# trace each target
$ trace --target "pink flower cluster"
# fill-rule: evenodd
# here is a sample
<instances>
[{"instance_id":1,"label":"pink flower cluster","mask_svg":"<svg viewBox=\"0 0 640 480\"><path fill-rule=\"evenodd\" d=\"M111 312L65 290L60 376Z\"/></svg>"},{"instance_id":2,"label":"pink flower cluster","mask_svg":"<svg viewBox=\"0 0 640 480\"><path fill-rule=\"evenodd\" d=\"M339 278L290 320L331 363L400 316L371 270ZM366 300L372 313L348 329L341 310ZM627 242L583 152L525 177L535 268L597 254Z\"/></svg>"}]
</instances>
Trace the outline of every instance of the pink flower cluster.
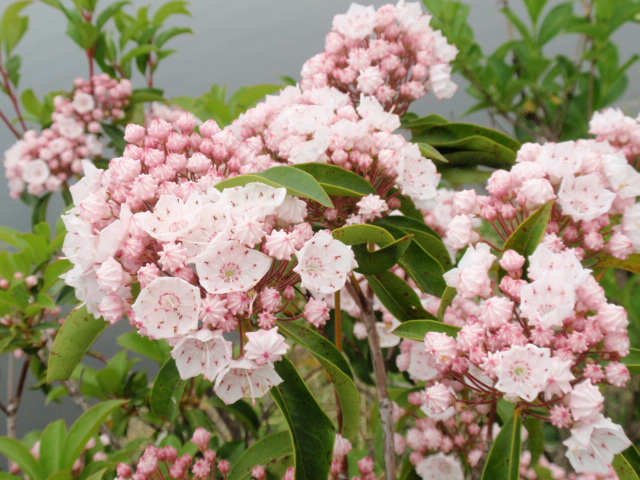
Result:
<instances>
[{"instance_id":1,"label":"pink flower cluster","mask_svg":"<svg viewBox=\"0 0 640 480\"><path fill-rule=\"evenodd\" d=\"M621 110L616 108L608 108L594 114L589 124L589 133L595 135L597 140L601 142L607 142L623 152L631 165L638 169L640 168L640 115L635 118L625 116Z\"/></svg>"},{"instance_id":2,"label":"pink flower cluster","mask_svg":"<svg viewBox=\"0 0 640 480\"><path fill-rule=\"evenodd\" d=\"M134 467L125 463L120 463L117 468L116 480L151 480L180 479L189 480L204 479L213 480L217 478L226 480L231 470L231 464L228 460L218 458L217 453L209 447L211 436L211 432L199 427L194 431L191 441L198 447L198 451L193 455L186 453L179 455L178 449L172 446L158 447L151 445L146 448L142 456ZM260 480L266 479L265 467L257 465L253 470L253 478ZM293 480L293 470L289 469L282 480Z\"/></svg>"},{"instance_id":3,"label":"pink flower cluster","mask_svg":"<svg viewBox=\"0 0 640 480\"><path fill-rule=\"evenodd\" d=\"M92 160L98 158L102 153L104 146L100 138L102 130L101 122L116 120L124 118L125 110L129 104L129 98L132 94L132 85L128 79L117 80L103 74L93 76L89 81L81 78L76 79L74 90L70 97L58 96L54 99L55 111L52 115L52 125L40 133L30 130L4 154L4 161L11 196L16 199L25 192L35 195L56 191L71 178L82 173L82 159Z\"/></svg>"},{"instance_id":4,"label":"pink flower cluster","mask_svg":"<svg viewBox=\"0 0 640 480\"><path fill-rule=\"evenodd\" d=\"M213 121L206 122L200 129L205 138L193 132L197 121L189 114L183 114L174 125L157 118L146 128L129 124L125 137L130 142L121 158L113 159L108 170L102 171L85 161L85 177L70 189L75 206L63 219L68 231L62 251L75 266L65 276L65 281L76 289L76 296L86 303L88 311L113 323L119 321L126 312L141 334L157 339L165 339L174 346L172 353L182 377L188 378L201 374L215 383L215 390L224 401L231 404L243 396L260 397L281 380L273 366L289 348L275 327L278 314L291 307L296 296L293 286L299 284L314 295L325 295L343 288L348 274L356 265L351 249L333 238L327 231L313 232L310 224L305 222L306 206L302 200L288 196L286 190L259 183L217 191L214 187L222 178L227 163L221 161L221 169L200 151L207 138L219 131ZM247 334L234 358L231 342L221 335L237 329ZM132 286L138 284L142 291L134 298ZM257 331L251 332L254 326L241 323L252 318Z\"/></svg>"},{"instance_id":5,"label":"pink flower cluster","mask_svg":"<svg viewBox=\"0 0 640 480\"><path fill-rule=\"evenodd\" d=\"M435 375L428 382L422 401L422 409L429 418L436 419L461 403L477 408L494 403L501 398L514 403L526 413L550 422L560 428L569 428L572 434L564 443L568 448L567 457L577 472L607 473L614 456L630 444L622 429L602 414L604 399L598 388L602 382L621 387L629 380L629 370L619 360L629 353L628 320L624 308L608 303L602 289L588 270L583 268L574 250L541 244L530 257L525 271L525 258L512 250L507 250L499 259L491 253L488 244L479 243L468 248L457 267L444 275L447 285L457 289L457 295L446 312L444 322L461 327L455 338L442 333L429 332L425 335L426 359L420 359L424 375ZM497 263L507 274L498 282L493 276ZM548 416L537 414L535 408L548 408Z\"/></svg>"},{"instance_id":6,"label":"pink flower cluster","mask_svg":"<svg viewBox=\"0 0 640 480\"><path fill-rule=\"evenodd\" d=\"M506 239L532 211L550 201L554 202L546 242L557 250L567 247L575 249L578 256L584 260L607 253L624 260L631 254L640 252L640 238L638 234L640 207L636 202L640 189L640 174L628 164L624 155L608 143L591 140L582 140L575 142L536 144L525 144L518 153L517 162L510 171L496 170L488 181L489 196L479 196L472 190L460 192L454 197L454 207L458 214L450 223L447 233L449 246L459 249L478 240L471 222L477 215L490 223L501 238Z\"/></svg>"},{"instance_id":7,"label":"pink flower cluster","mask_svg":"<svg viewBox=\"0 0 640 480\"><path fill-rule=\"evenodd\" d=\"M295 87L287 87L278 96L268 96L266 100L244 114L229 127L233 137L226 149L232 152L229 167L242 173L253 173L280 164L329 163L355 172L370 182L376 191L378 197L365 199L358 205L353 197L337 197L336 209L324 210L312 205L311 217L333 227L370 220L400 205L388 192L397 185L403 194L410 196L420 208L429 208L435 206L436 190L440 177L433 163L422 156L417 145L409 143L401 135L392 133L401 126L397 115L386 112L374 97L363 97L357 107L352 104L348 95L327 87L301 91Z\"/></svg>"},{"instance_id":8,"label":"pink flower cluster","mask_svg":"<svg viewBox=\"0 0 640 480\"><path fill-rule=\"evenodd\" d=\"M454 46L450 45L440 31L434 31L429 24L431 17L422 13L420 3L406 3L400 0L397 5L387 4L376 11L374 7L352 4L346 14L336 16L333 21L333 28L326 38L324 52L313 57L303 65L301 86L305 90L330 86L349 94L353 103L357 105L362 95L375 96L387 111L393 110L400 115L406 113L410 103L431 91L440 99L450 98L458 88L451 80L451 62L459 52Z\"/></svg>"}]
</instances>

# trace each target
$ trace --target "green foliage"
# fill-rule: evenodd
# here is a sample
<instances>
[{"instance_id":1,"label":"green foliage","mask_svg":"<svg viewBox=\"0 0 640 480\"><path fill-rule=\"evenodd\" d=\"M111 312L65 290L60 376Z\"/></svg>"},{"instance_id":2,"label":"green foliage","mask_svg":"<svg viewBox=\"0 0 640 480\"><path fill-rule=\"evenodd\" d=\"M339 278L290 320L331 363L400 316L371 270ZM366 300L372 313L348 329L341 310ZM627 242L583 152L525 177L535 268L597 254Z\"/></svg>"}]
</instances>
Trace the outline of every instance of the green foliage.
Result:
<instances>
[{"instance_id":1,"label":"green foliage","mask_svg":"<svg viewBox=\"0 0 640 480\"><path fill-rule=\"evenodd\" d=\"M329 473L333 449L335 434L331 421L319 405L292 364L285 357L275 365L276 371L284 381L271 389L271 395L283 414L288 427L294 455L295 476L296 480L313 480L327 477Z\"/></svg>"},{"instance_id":2,"label":"green foliage","mask_svg":"<svg viewBox=\"0 0 640 480\"><path fill-rule=\"evenodd\" d=\"M230 471L228 475L228 480L248 480L252 478L251 471L255 465L265 465L274 460L292 454L292 447L289 432L285 431L281 431L266 436L257 441L242 453L233 463Z\"/></svg>"},{"instance_id":3,"label":"green foliage","mask_svg":"<svg viewBox=\"0 0 640 480\"><path fill-rule=\"evenodd\" d=\"M433 23L460 50L453 67L472 84L468 91L477 101L469 112L483 110L515 130L517 137L524 141L544 139L554 141L586 137L589 120L594 112L612 104L624 93L628 84L627 71L639 59L638 55L622 60L612 36L623 26L635 20L640 10L638 0L602 0L586 3L580 8L579 2L566 1L549 8L546 0L523 0L526 15L522 17L506 2L500 11L513 34L512 38L499 45L493 53L487 54L476 40L468 19L471 13L471 6L456 0L422 0L435 17ZM578 53L571 51L558 53L553 40L561 36L570 38L564 43L579 45Z\"/></svg>"},{"instance_id":4,"label":"green foliage","mask_svg":"<svg viewBox=\"0 0 640 480\"><path fill-rule=\"evenodd\" d=\"M398 326L392 333L402 338L414 340L422 342L427 332L433 332L444 333L455 338L460 327L443 323L439 321L430 319L428 320L413 320L407 321Z\"/></svg>"},{"instance_id":5,"label":"green foliage","mask_svg":"<svg viewBox=\"0 0 640 480\"><path fill-rule=\"evenodd\" d=\"M170 358L163 366L157 376L151 392L150 403L151 408L154 414L170 422L174 421L178 415L179 405L185 386L185 381L181 380L174 358Z\"/></svg>"},{"instance_id":6,"label":"green foliage","mask_svg":"<svg viewBox=\"0 0 640 480\"><path fill-rule=\"evenodd\" d=\"M520 480L521 434L521 430L522 424L520 410L516 409L513 415L509 420L505 422L500 431L492 446L482 474L482 480Z\"/></svg>"},{"instance_id":7,"label":"green foliage","mask_svg":"<svg viewBox=\"0 0 640 480\"><path fill-rule=\"evenodd\" d=\"M97 319L87 312L85 305L77 308L68 316L55 339L49 358L49 369L47 375L47 381L64 380L68 379L76 366L81 362L91 346L109 324L104 319Z\"/></svg>"}]
</instances>

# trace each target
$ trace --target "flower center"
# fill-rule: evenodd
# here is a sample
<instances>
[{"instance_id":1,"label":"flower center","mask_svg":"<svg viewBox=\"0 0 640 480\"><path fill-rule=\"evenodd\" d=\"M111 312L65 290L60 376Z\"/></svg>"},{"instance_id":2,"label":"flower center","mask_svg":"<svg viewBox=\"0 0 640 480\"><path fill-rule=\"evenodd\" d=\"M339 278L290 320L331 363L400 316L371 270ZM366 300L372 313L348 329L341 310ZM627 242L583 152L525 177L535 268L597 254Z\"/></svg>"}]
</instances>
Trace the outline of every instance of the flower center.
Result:
<instances>
[{"instance_id":1,"label":"flower center","mask_svg":"<svg viewBox=\"0 0 640 480\"><path fill-rule=\"evenodd\" d=\"M161 296L159 302L162 309L166 312L174 311L178 309L180 305L180 300L175 294L171 293L167 293L162 295Z\"/></svg>"}]
</instances>

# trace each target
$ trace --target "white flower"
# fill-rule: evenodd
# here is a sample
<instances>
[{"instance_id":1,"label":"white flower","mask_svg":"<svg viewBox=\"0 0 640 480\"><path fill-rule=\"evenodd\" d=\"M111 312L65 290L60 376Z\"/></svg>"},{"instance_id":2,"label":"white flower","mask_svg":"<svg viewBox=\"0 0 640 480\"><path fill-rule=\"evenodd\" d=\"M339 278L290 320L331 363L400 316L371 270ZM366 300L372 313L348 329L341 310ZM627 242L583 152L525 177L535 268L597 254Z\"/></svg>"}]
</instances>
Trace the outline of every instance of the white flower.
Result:
<instances>
[{"instance_id":1,"label":"white flower","mask_svg":"<svg viewBox=\"0 0 640 480\"><path fill-rule=\"evenodd\" d=\"M158 277L142 290L132 308L135 313L136 321L144 327L151 338L171 338L189 333L197 329L199 311L201 302L199 289L185 281L177 278L167 277Z\"/></svg>"},{"instance_id":2,"label":"white flower","mask_svg":"<svg viewBox=\"0 0 640 480\"><path fill-rule=\"evenodd\" d=\"M495 373L499 379L494 388L510 396L518 396L529 402L534 401L540 392L545 388L551 366L550 359L550 350L546 348L541 348L529 343L526 347L514 346L508 350L497 353L498 359Z\"/></svg>"},{"instance_id":3,"label":"white flower","mask_svg":"<svg viewBox=\"0 0 640 480\"><path fill-rule=\"evenodd\" d=\"M290 347L286 344L283 336L278 333L278 326L268 330L261 329L257 331L247 333L248 342L244 346L245 352L245 358L252 360L258 365L272 364L280 360Z\"/></svg>"},{"instance_id":4,"label":"white flower","mask_svg":"<svg viewBox=\"0 0 640 480\"><path fill-rule=\"evenodd\" d=\"M301 284L314 295L334 293L345 285L347 276L357 265L352 249L339 241L334 239L328 231L320 231L305 243L302 249L298 251L296 255L298 263L294 269L301 276Z\"/></svg>"},{"instance_id":5,"label":"white flower","mask_svg":"<svg viewBox=\"0 0 640 480\"><path fill-rule=\"evenodd\" d=\"M464 480L464 475L462 467L459 461L454 456L445 455L442 451L436 454L427 456L416 465L416 472L423 480Z\"/></svg>"},{"instance_id":6,"label":"white flower","mask_svg":"<svg viewBox=\"0 0 640 480\"><path fill-rule=\"evenodd\" d=\"M206 379L210 381L214 381L218 374L229 365L232 357L231 343L223 338L219 333L206 329L202 329L194 333L190 333L186 335L176 343L171 353L176 362L180 377L184 380L203 374Z\"/></svg>"},{"instance_id":7,"label":"white flower","mask_svg":"<svg viewBox=\"0 0 640 480\"><path fill-rule=\"evenodd\" d=\"M205 251L195 257L194 261L197 273L200 278L201 285L211 294L218 294L247 291L256 285L269 269L272 263L272 258L259 251L245 247L232 241L225 241L221 242L212 242Z\"/></svg>"},{"instance_id":8,"label":"white flower","mask_svg":"<svg viewBox=\"0 0 640 480\"><path fill-rule=\"evenodd\" d=\"M255 399L263 396L268 392L270 388L281 383L282 379L271 365L259 366L250 360L246 359L232 360L228 366L218 375L214 389L216 393L227 405L231 404L244 397L251 397L254 405Z\"/></svg>"},{"instance_id":9,"label":"white flower","mask_svg":"<svg viewBox=\"0 0 640 480\"><path fill-rule=\"evenodd\" d=\"M22 180L27 183L33 185L43 185L50 175L50 170L46 162L40 159L35 159L25 164L22 173Z\"/></svg>"},{"instance_id":10,"label":"white flower","mask_svg":"<svg viewBox=\"0 0 640 480\"><path fill-rule=\"evenodd\" d=\"M418 208L429 209L435 207L437 198L437 188L441 177L432 161L423 157L420 152L417 144L411 144L402 150L401 160L397 168L397 183L403 193L411 197Z\"/></svg>"},{"instance_id":11,"label":"white flower","mask_svg":"<svg viewBox=\"0 0 640 480\"><path fill-rule=\"evenodd\" d=\"M72 101L72 105L76 112L83 114L91 112L95 107L95 101L92 95L82 92L76 92Z\"/></svg>"},{"instance_id":12,"label":"white flower","mask_svg":"<svg viewBox=\"0 0 640 480\"><path fill-rule=\"evenodd\" d=\"M615 455L621 452L632 444L626 436L621 426L613 423L610 419L600 416L596 421L587 423L577 422L571 430L572 436L562 443L569 448L566 455L572 466L578 473L587 472L607 474L612 461Z\"/></svg>"}]
</instances>

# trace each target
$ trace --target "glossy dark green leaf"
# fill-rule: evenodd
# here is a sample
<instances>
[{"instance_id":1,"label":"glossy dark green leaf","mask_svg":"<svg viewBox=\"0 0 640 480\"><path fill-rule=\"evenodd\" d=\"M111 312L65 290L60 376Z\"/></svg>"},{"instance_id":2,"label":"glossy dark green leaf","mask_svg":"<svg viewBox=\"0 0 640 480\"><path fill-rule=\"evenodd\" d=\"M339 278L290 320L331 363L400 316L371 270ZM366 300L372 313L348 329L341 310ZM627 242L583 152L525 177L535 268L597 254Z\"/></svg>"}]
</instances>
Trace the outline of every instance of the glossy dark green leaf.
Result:
<instances>
[{"instance_id":1,"label":"glossy dark green leaf","mask_svg":"<svg viewBox=\"0 0 640 480\"><path fill-rule=\"evenodd\" d=\"M326 207L333 208L333 204L319 183L309 174L297 168L286 166L277 166L260 173L237 176L223 181L214 186L220 191L230 187L243 186L249 183L256 182L260 182L275 187L284 187L290 195L313 200Z\"/></svg>"},{"instance_id":2,"label":"glossy dark green leaf","mask_svg":"<svg viewBox=\"0 0 640 480\"><path fill-rule=\"evenodd\" d=\"M334 165L319 163L304 163L292 166L302 170L313 176L322 186L328 195L340 196L361 197L368 195L375 195L376 191L370 183L361 176L353 172L338 166Z\"/></svg>"},{"instance_id":3,"label":"glossy dark green leaf","mask_svg":"<svg viewBox=\"0 0 640 480\"><path fill-rule=\"evenodd\" d=\"M448 161L437 149L430 145L426 143L422 142L418 142L419 149L423 156L430 159L438 160L438 161L446 164Z\"/></svg>"},{"instance_id":4,"label":"glossy dark green leaf","mask_svg":"<svg viewBox=\"0 0 640 480\"><path fill-rule=\"evenodd\" d=\"M514 250L526 258L533 254L543 237L548 225L554 204L554 202L550 201L533 212L527 219L522 222L506 241L503 248L503 252L510 249Z\"/></svg>"},{"instance_id":5,"label":"glossy dark green leaf","mask_svg":"<svg viewBox=\"0 0 640 480\"><path fill-rule=\"evenodd\" d=\"M516 409L512 417L502 425L502 427L492 446L482 474L482 480L520 480L521 431L522 424L521 419L520 410Z\"/></svg>"},{"instance_id":6,"label":"glossy dark green leaf","mask_svg":"<svg viewBox=\"0 0 640 480\"><path fill-rule=\"evenodd\" d=\"M395 238L386 230L379 226L368 224L359 224L357 225L351 225L335 229L332 232L333 237L338 240L347 245L354 245L366 243L373 243L381 245L386 245L394 242Z\"/></svg>"},{"instance_id":7,"label":"glossy dark green leaf","mask_svg":"<svg viewBox=\"0 0 640 480\"><path fill-rule=\"evenodd\" d=\"M117 341L120 346L134 352L147 357L160 364L164 364L169 356L170 348L168 344L162 340L152 340L147 337L143 337L136 332L128 332L119 336Z\"/></svg>"},{"instance_id":8,"label":"glossy dark green leaf","mask_svg":"<svg viewBox=\"0 0 640 480\"><path fill-rule=\"evenodd\" d=\"M150 404L152 412L159 417L169 421L175 420L179 410L179 405L185 386L186 382L180 378L179 372L173 358L169 358L160 370L152 387L150 398Z\"/></svg>"},{"instance_id":9,"label":"glossy dark green leaf","mask_svg":"<svg viewBox=\"0 0 640 480\"><path fill-rule=\"evenodd\" d=\"M64 450L64 455L63 468L71 469L84 450L89 439L97 433L99 429L115 409L126 403L126 400L110 400L105 402L95 405L85 412L82 415L69 430L65 443Z\"/></svg>"},{"instance_id":10,"label":"glossy dark green leaf","mask_svg":"<svg viewBox=\"0 0 640 480\"><path fill-rule=\"evenodd\" d=\"M413 320L407 321L399 325L392 333L402 338L419 341L424 341L426 333L431 332L444 333L451 337L455 338L460 328L452 325L446 324L437 320L427 319L429 320Z\"/></svg>"},{"instance_id":11,"label":"glossy dark green leaf","mask_svg":"<svg viewBox=\"0 0 640 480\"><path fill-rule=\"evenodd\" d=\"M451 304L453 300L457 294L457 290L453 287L447 286L441 297L440 307L438 313L438 320L443 321L446 310Z\"/></svg>"},{"instance_id":12,"label":"glossy dark green leaf","mask_svg":"<svg viewBox=\"0 0 640 480\"><path fill-rule=\"evenodd\" d=\"M366 275L373 275L382 273L390 269L395 266L411 244L412 234L398 239L391 243L377 250L369 251L367 244L361 244L353 245L352 247L358 266L354 271Z\"/></svg>"},{"instance_id":13,"label":"glossy dark green leaf","mask_svg":"<svg viewBox=\"0 0 640 480\"><path fill-rule=\"evenodd\" d=\"M97 319L87 312L84 305L73 310L57 333L49 358L49 367L47 373L47 381L52 382L56 380L67 380L75 368L79 364L95 341L107 327L109 323L102 319Z\"/></svg>"},{"instance_id":14,"label":"glossy dark green leaf","mask_svg":"<svg viewBox=\"0 0 640 480\"><path fill-rule=\"evenodd\" d=\"M228 476L228 480L248 480L252 478L251 472L254 466L259 465L267 465L274 460L293 453L290 435L288 431L282 431L265 436L258 440L245 450L242 455L233 462Z\"/></svg>"},{"instance_id":15,"label":"glossy dark green leaf","mask_svg":"<svg viewBox=\"0 0 640 480\"><path fill-rule=\"evenodd\" d=\"M413 319L431 318L432 316L423 308L418 295L415 291L406 281L389 271L386 271L377 275L367 276L367 280L377 297L393 316L402 322Z\"/></svg>"},{"instance_id":16,"label":"glossy dark green leaf","mask_svg":"<svg viewBox=\"0 0 640 480\"><path fill-rule=\"evenodd\" d=\"M529 435L527 441L528 449L531 454L531 465L535 465L538 461L540 457L544 452L545 441L544 436L542 422L540 419L529 415L524 422L524 425Z\"/></svg>"},{"instance_id":17,"label":"glossy dark green leaf","mask_svg":"<svg viewBox=\"0 0 640 480\"><path fill-rule=\"evenodd\" d=\"M288 338L294 340L305 348L319 360L328 375L338 395L343 421L341 434L352 442L356 440L361 413L360 408L360 397L350 368L344 357L332 343L315 331L293 322L280 322L279 327L280 331Z\"/></svg>"},{"instance_id":18,"label":"glossy dark green leaf","mask_svg":"<svg viewBox=\"0 0 640 480\"><path fill-rule=\"evenodd\" d=\"M234 418L241 423L248 429L257 435L260 424L260 420L256 414L255 410L248 403L243 400L239 400L231 404L227 405L218 397L212 397L209 402L217 408L223 409L233 415Z\"/></svg>"},{"instance_id":19,"label":"glossy dark green leaf","mask_svg":"<svg viewBox=\"0 0 640 480\"><path fill-rule=\"evenodd\" d=\"M285 358L275 364L276 371L284 381L271 389L271 395L281 411L288 426L294 454L295 480L314 480L328 477L330 470L335 434L332 423L318 404L293 365Z\"/></svg>"},{"instance_id":20,"label":"glossy dark green leaf","mask_svg":"<svg viewBox=\"0 0 640 480\"><path fill-rule=\"evenodd\" d=\"M435 147L440 151L440 147L445 147L449 148L453 146L459 147L457 142L468 139L479 138L485 138L515 153L520 149L521 145L517 140L497 130L490 128L468 123L451 122L446 124L436 125L431 126L413 138L414 142L423 140L427 143ZM470 150L477 150L473 148Z\"/></svg>"}]
</instances>

